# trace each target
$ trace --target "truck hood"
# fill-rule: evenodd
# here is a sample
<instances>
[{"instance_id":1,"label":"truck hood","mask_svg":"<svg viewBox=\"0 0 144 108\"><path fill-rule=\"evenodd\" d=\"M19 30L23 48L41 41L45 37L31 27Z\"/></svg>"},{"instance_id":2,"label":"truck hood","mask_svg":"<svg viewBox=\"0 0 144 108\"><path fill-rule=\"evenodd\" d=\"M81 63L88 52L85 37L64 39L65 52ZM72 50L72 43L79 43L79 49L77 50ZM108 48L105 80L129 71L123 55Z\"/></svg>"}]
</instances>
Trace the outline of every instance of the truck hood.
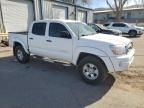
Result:
<instances>
[{"instance_id":1,"label":"truck hood","mask_svg":"<svg viewBox=\"0 0 144 108\"><path fill-rule=\"evenodd\" d=\"M90 43L96 42L99 43L107 44L112 45L123 45L127 46L131 41L131 40L124 37L119 37L112 35L110 35L98 33L94 35L85 36L81 37L81 39L86 41L90 41Z\"/></svg>"}]
</instances>

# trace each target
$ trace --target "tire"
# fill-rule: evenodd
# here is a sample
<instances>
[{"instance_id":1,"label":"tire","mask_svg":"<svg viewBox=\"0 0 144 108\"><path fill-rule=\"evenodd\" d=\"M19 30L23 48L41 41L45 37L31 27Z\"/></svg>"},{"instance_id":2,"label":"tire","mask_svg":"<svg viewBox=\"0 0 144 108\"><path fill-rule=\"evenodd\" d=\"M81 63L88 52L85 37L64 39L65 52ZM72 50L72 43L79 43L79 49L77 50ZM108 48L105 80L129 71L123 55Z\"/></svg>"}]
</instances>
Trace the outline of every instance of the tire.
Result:
<instances>
[{"instance_id":1,"label":"tire","mask_svg":"<svg viewBox=\"0 0 144 108\"><path fill-rule=\"evenodd\" d=\"M128 33L130 37L136 37L137 36L137 32L134 30L130 30L132 31L128 31L130 32Z\"/></svg>"},{"instance_id":2,"label":"tire","mask_svg":"<svg viewBox=\"0 0 144 108\"><path fill-rule=\"evenodd\" d=\"M82 78L86 83L93 84L98 84L102 82L106 79L107 75L107 70L105 66L102 61L98 58L93 56L88 56L84 58L79 62L78 67L78 69Z\"/></svg>"},{"instance_id":3,"label":"tire","mask_svg":"<svg viewBox=\"0 0 144 108\"><path fill-rule=\"evenodd\" d=\"M16 46L15 49L15 54L16 58L19 62L23 64L28 63L30 59L30 55L26 53L22 46Z\"/></svg>"}]
</instances>

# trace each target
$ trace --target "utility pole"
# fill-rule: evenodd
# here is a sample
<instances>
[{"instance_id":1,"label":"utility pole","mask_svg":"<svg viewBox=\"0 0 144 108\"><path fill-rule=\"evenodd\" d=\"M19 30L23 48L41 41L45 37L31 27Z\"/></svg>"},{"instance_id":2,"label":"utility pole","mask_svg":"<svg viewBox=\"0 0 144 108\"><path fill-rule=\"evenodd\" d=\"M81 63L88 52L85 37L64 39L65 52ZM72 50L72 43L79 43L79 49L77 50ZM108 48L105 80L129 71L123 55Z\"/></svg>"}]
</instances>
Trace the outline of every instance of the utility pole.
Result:
<instances>
[{"instance_id":1,"label":"utility pole","mask_svg":"<svg viewBox=\"0 0 144 108\"><path fill-rule=\"evenodd\" d=\"M74 10L74 15L76 21L77 19L77 14L76 16L77 11L76 0L73 0Z\"/></svg>"}]
</instances>

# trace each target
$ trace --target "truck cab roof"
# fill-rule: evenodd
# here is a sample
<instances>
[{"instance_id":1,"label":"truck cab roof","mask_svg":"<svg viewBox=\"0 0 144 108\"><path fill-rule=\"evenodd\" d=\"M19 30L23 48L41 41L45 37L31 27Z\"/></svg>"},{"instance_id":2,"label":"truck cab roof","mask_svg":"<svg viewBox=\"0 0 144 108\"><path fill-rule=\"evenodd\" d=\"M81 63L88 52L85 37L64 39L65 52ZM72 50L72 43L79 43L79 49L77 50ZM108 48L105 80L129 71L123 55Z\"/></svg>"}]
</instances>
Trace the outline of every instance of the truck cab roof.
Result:
<instances>
[{"instance_id":1,"label":"truck cab roof","mask_svg":"<svg viewBox=\"0 0 144 108\"><path fill-rule=\"evenodd\" d=\"M52 21L57 22L61 22L65 23L70 22L79 22L81 21L70 20L58 19L43 19L45 20L40 20L34 21L34 23L39 22L54 22Z\"/></svg>"}]
</instances>

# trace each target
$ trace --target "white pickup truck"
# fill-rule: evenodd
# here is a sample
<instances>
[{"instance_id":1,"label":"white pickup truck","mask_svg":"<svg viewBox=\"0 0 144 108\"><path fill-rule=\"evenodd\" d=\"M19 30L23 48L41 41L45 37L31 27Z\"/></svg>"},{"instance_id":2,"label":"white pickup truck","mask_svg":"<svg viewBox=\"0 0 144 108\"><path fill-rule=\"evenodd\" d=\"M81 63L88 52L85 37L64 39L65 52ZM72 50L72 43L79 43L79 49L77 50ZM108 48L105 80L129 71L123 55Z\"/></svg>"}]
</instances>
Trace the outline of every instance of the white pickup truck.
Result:
<instances>
[{"instance_id":1,"label":"white pickup truck","mask_svg":"<svg viewBox=\"0 0 144 108\"><path fill-rule=\"evenodd\" d=\"M106 77L108 72L112 72L121 71L127 70L129 66L132 62L134 58L135 49L133 47L133 42L130 40L126 38L122 37L116 37L116 36L97 33L91 28L86 24L78 21L62 20L42 20L40 21L36 21L32 23L28 33L9 33L9 45L14 48L13 49L14 54L19 62L22 63L26 63L30 60L30 55L37 55L43 57L47 57L54 60L66 62L70 63L76 66L82 77L83 80L87 82L92 84L96 84L102 82Z\"/></svg>"}]
</instances>

